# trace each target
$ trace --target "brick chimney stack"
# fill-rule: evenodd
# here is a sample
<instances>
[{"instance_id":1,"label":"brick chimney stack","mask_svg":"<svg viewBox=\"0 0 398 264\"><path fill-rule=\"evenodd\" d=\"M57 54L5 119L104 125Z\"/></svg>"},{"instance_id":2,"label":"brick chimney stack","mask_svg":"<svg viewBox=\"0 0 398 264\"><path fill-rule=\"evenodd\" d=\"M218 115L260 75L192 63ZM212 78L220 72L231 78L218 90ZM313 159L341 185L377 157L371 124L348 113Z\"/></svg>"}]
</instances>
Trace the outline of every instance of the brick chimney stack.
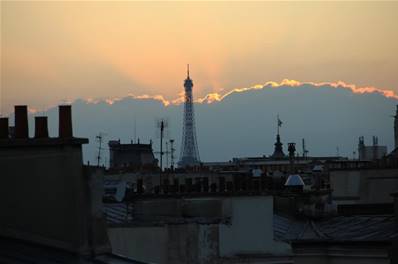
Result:
<instances>
[{"instance_id":1,"label":"brick chimney stack","mask_svg":"<svg viewBox=\"0 0 398 264\"><path fill-rule=\"evenodd\" d=\"M397 106L396 113L394 119L394 133L395 145L395 149L397 149L398 147L398 104Z\"/></svg>"},{"instance_id":2,"label":"brick chimney stack","mask_svg":"<svg viewBox=\"0 0 398 264\"><path fill-rule=\"evenodd\" d=\"M0 119L0 139L8 139L9 137L9 127L8 118L3 117L1 118Z\"/></svg>"},{"instance_id":3,"label":"brick chimney stack","mask_svg":"<svg viewBox=\"0 0 398 264\"><path fill-rule=\"evenodd\" d=\"M47 117L45 116L38 116L36 117L35 118L35 138L48 138L49 134L48 133L48 126Z\"/></svg>"},{"instance_id":4,"label":"brick chimney stack","mask_svg":"<svg viewBox=\"0 0 398 264\"><path fill-rule=\"evenodd\" d=\"M59 108L59 137L62 138L72 138L73 136L72 122L71 109L71 105L60 105Z\"/></svg>"},{"instance_id":5,"label":"brick chimney stack","mask_svg":"<svg viewBox=\"0 0 398 264\"><path fill-rule=\"evenodd\" d=\"M20 139L26 139L29 137L28 128L28 115L27 106L25 105L17 105L19 106L15 106L15 138Z\"/></svg>"}]
</instances>

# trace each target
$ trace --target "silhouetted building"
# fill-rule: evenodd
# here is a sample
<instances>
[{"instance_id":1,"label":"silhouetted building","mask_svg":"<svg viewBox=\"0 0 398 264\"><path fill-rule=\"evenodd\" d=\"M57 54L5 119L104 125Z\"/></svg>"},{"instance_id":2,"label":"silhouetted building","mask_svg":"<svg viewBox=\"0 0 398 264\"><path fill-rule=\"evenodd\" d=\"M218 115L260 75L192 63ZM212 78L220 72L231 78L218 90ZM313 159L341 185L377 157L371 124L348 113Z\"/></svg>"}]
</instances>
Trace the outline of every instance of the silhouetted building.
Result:
<instances>
[{"instance_id":1,"label":"silhouetted building","mask_svg":"<svg viewBox=\"0 0 398 264\"><path fill-rule=\"evenodd\" d=\"M271 156L272 158L277 159L284 158L285 156L284 152L283 151L283 144L280 140L280 136L278 132L276 139L276 143L273 145L275 146L273 154Z\"/></svg>"},{"instance_id":2,"label":"silhouetted building","mask_svg":"<svg viewBox=\"0 0 398 264\"><path fill-rule=\"evenodd\" d=\"M187 78L184 82L185 93L184 114L183 127L183 131L181 149L180 160L178 163L179 167L195 166L199 165L200 161L199 153L197 144L194 111L193 95L192 94L193 83L189 75L189 66L188 64L187 74Z\"/></svg>"},{"instance_id":3,"label":"silhouetted building","mask_svg":"<svg viewBox=\"0 0 398 264\"><path fill-rule=\"evenodd\" d=\"M126 144L121 144L119 139L118 141L113 140L108 143L110 154L110 170L127 170L131 171L144 170L149 170L157 168L157 161L154 156L152 148L152 144L141 144L140 142L136 143Z\"/></svg>"},{"instance_id":4,"label":"silhouetted building","mask_svg":"<svg viewBox=\"0 0 398 264\"><path fill-rule=\"evenodd\" d=\"M358 150L359 160L377 160L383 158L387 153L387 146L379 146L378 143L378 138L374 136L373 139L373 145L371 146L366 146L364 142L364 137L359 137Z\"/></svg>"},{"instance_id":5,"label":"silhouetted building","mask_svg":"<svg viewBox=\"0 0 398 264\"><path fill-rule=\"evenodd\" d=\"M139 256L141 260L162 263L328 263L391 263L389 251L397 239L396 217L392 213L392 201L391 192L398 189L397 169L383 166L384 147L378 145L376 136L369 148L360 142L362 160L338 157L325 157L297 156L295 143L287 143L288 157L284 154L279 132L281 122L278 117L278 131L273 156L235 158L227 162L209 162L197 167L164 172L154 188L146 186L144 177L138 176L132 184L136 185L121 203L109 203L105 205L111 243L120 255Z\"/></svg>"},{"instance_id":6,"label":"silhouetted building","mask_svg":"<svg viewBox=\"0 0 398 264\"><path fill-rule=\"evenodd\" d=\"M283 151L283 145L281 141L280 140L280 135L279 130L282 125L282 121L279 119L279 115L278 114L277 121L277 130L276 143L274 144L275 148L274 147L274 152L271 156L271 158L278 159L284 158L285 156L284 152Z\"/></svg>"},{"instance_id":7,"label":"silhouetted building","mask_svg":"<svg viewBox=\"0 0 398 264\"><path fill-rule=\"evenodd\" d=\"M287 246L282 246L274 240L273 224L273 197L269 195L221 195L213 196L209 194L201 197L159 197L139 199L134 204L133 216L131 217L125 204L109 204L105 205L109 227L109 235L113 248L121 255L138 257L139 260L162 264L208 264L217 263L230 264L245 263L249 264L260 263L268 264L275 263L290 263L291 249Z\"/></svg>"},{"instance_id":8,"label":"silhouetted building","mask_svg":"<svg viewBox=\"0 0 398 264\"><path fill-rule=\"evenodd\" d=\"M47 117L35 117L35 138L29 138L27 106L15 106L15 138L9 138L8 120L2 118L0 124L0 173L2 180L0 187L0 205L2 212L0 219L0 263L117 263L138 263L126 258L122 258L112 254L102 210L101 200L102 196L102 170L82 165L82 144L88 143L88 139L73 137L71 109L70 105L61 105L59 109L59 137L49 139L48 132Z\"/></svg>"}]
</instances>

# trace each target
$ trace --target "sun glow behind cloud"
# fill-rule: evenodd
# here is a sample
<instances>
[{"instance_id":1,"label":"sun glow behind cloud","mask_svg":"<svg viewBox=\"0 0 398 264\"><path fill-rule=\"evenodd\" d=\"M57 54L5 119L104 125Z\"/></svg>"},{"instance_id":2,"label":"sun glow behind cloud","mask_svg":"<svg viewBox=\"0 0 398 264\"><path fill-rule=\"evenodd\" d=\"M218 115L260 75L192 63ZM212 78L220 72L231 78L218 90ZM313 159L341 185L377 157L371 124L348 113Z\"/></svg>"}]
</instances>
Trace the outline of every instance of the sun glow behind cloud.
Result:
<instances>
[{"instance_id":1,"label":"sun glow behind cloud","mask_svg":"<svg viewBox=\"0 0 398 264\"><path fill-rule=\"evenodd\" d=\"M398 100L398 96L393 90L385 90L374 87L358 87L353 84L348 84L342 81L334 82L322 82L318 83L314 82L302 82L295 80L285 79L280 82L269 81L264 84L259 84L243 88L237 88L223 94L219 93L210 93L203 97L196 99L194 103L205 104L210 104L220 102L229 96L236 94L258 90L275 89L283 87L293 87L298 89L306 85L316 88L325 87L337 89L345 89L350 91L355 94L379 94L387 98L390 98ZM182 93L176 99L170 100L165 99L165 97L161 95L137 95L129 94L128 96L120 98L115 98L99 99L95 100L91 98L85 100L87 104L93 103L95 104L104 102L111 106L116 102L128 98L139 100L153 100L162 103L164 106L177 105L184 103L184 97Z\"/></svg>"},{"instance_id":2,"label":"sun glow behind cloud","mask_svg":"<svg viewBox=\"0 0 398 264\"><path fill-rule=\"evenodd\" d=\"M358 87L353 84L348 84L342 81L334 82L322 82L318 83L312 82L301 82L296 80L284 79L280 83L272 81L267 82L262 85L258 84L251 87L245 88L237 88L230 91L224 94L216 93L211 93L202 98L197 99L196 102L201 103L208 103L208 104L221 101L232 94L245 92L253 90L259 90L272 88L287 87L299 87L305 85L310 85L314 87L330 87L349 90L355 94L360 94L375 93L380 94L388 98L398 99L398 95L394 91L381 89L374 87Z\"/></svg>"},{"instance_id":3,"label":"sun glow behind cloud","mask_svg":"<svg viewBox=\"0 0 398 264\"><path fill-rule=\"evenodd\" d=\"M369 86L365 87L360 87L353 84L348 84L342 81L332 82L305 82L289 79L285 79L280 82L268 81L263 84L258 84L250 86L250 87L236 88L224 93L210 93L202 97L195 99L194 102L198 104L212 104L221 102L229 96L257 90L261 90L285 88L294 88L299 89L305 86L309 86L315 89L323 87L325 88L342 89L348 90L354 94L360 95L365 94L378 94L387 98L398 100L398 94L391 90L387 90ZM87 104L95 104L104 103L111 106L120 101L127 99L141 100L143 101L148 100L160 102L164 106L166 107L174 105L180 105L184 103L184 93L182 92L174 99L168 100L162 95L147 95L149 94L136 95L131 93L123 97L98 98L90 97L82 100ZM34 114L43 112L56 106L52 105L44 109L39 109L29 106L29 113ZM67 104L71 104L74 102L69 100L65 100L60 103Z\"/></svg>"}]
</instances>

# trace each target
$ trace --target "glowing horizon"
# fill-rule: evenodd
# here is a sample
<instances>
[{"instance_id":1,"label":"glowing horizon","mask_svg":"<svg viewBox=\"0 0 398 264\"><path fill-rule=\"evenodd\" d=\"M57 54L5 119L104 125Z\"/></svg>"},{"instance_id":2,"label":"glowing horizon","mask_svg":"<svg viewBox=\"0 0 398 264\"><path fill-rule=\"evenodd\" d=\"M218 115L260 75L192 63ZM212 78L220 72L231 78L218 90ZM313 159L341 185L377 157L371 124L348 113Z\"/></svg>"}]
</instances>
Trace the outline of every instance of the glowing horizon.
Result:
<instances>
[{"instance_id":1,"label":"glowing horizon","mask_svg":"<svg viewBox=\"0 0 398 264\"><path fill-rule=\"evenodd\" d=\"M312 82L303 82L289 79L285 79L280 82L268 81L263 84L259 84L248 87L238 88L233 89L225 93L210 93L202 97L195 99L194 102L198 104L209 104L221 102L223 100L227 97L234 94L248 92L255 90L275 89L283 87L299 87L306 85L309 85L316 88L323 87L328 87L338 89L343 89L348 90L354 94L362 95L363 94L378 94L386 98L396 99L398 104L398 94L391 90L385 90L374 87L359 87L354 84L348 84L342 81L334 82L322 82L318 83ZM145 94L139 95L129 94L123 97L103 98L95 98L91 97L87 98L79 98L73 101L65 102L61 102L64 103L72 104L76 101L81 100L88 104L94 104L105 103L109 105L112 105L117 102L129 98L137 100L152 100L160 102L166 107L173 105L179 105L184 103L184 97L181 92L176 99L167 99L162 95L151 95ZM33 114L38 112L40 111L30 106L28 111ZM56 106L56 104L48 107L44 110L41 110L40 112L47 111L47 110Z\"/></svg>"},{"instance_id":2,"label":"glowing horizon","mask_svg":"<svg viewBox=\"0 0 398 264\"><path fill-rule=\"evenodd\" d=\"M370 94L375 93L383 96L387 98L392 98L398 100L398 94L391 90L385 90L369 86L363 87L359 87L354 84L348 84L342 81L334 82L322 82L318 83L312 82L304 82L288 79L284 79L280 82L268 81L263 84L257 84L249 87L237 88L231 90L225 93L210 93L201 98L194 99L194 103L205 104L209 104L222 101L227 97L233 94L238 93L247 92L253 90L260 90L284 87L297 87L305 85L310 85L316 87L322 87L326 86L338 89L346 89L355 94ZM110 105L116 102L130 97L134 99L145 100L151 100L160 101L164 106L184 104L184 97L183 93L179 93L179 97L174 99L168 100L162 95L150 95L146 94L140 95L128 94L127 96L123 97L100 99L96 99L90 98L84 101L90 103L99 103L104 102Z\"/></svg>"}]
</instances>

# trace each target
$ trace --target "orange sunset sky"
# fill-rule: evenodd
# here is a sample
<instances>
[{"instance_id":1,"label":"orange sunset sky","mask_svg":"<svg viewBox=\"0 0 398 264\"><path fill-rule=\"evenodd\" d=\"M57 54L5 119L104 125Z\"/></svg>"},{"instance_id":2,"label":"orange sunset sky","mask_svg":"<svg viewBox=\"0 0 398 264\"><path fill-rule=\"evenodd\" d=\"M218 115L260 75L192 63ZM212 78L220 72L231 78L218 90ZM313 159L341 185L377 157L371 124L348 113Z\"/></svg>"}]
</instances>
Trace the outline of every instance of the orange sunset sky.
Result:
<instances>
[{"instance_id":1,"label":"orange sunset sky","mask_svg":"<svg viewBox=\"0 0 398 264\"><path fill-rule=\"evenodd\" d=\"M40 111L60 102L78 99L123 97L129 94L140 95L161 95L170 100L175 99L182 92L187 63L191 64L191 76L194 82L194 96L201 97L213 92L226 93L235 88L247 87L272 81L281 82L284 78L306 82L331 82L342 81L362 87L374 86L380 89L398 91L398 2L183 2L129 2L97 1L79 2L37 1L23 2L1 1L1 112L8 113L14 104L27 104Z\"/></svg>"}]
</instances>

